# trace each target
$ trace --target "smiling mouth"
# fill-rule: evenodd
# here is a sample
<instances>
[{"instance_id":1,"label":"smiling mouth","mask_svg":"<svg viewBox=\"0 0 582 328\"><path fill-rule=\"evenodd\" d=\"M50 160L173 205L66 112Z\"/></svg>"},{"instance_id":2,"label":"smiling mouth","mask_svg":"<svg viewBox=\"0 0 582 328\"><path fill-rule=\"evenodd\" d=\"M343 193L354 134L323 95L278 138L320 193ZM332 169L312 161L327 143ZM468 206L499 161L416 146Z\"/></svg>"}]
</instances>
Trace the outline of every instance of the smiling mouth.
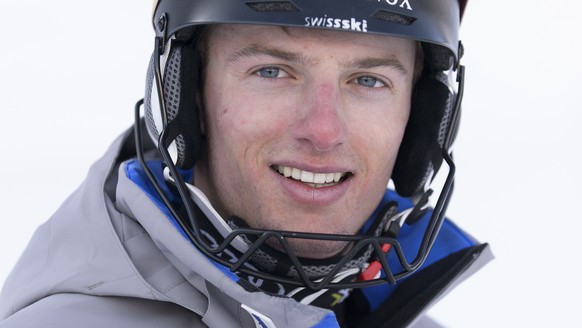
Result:
<instances>
[{"instance_id":1,"label":"smiling mouth","mask_svg":"<svg viewBox=\"0 0 582 328\"><path fill-rule=\"evenodd\" d=\"M340 172L320 173L316 173L298 169L296 168L278 165L274 165L272 168L284 177L298 181L299 181L313 188L321 188L334 186L346 180L349 176L353 175L349 172Z\"/></svg>"}]
</instances>

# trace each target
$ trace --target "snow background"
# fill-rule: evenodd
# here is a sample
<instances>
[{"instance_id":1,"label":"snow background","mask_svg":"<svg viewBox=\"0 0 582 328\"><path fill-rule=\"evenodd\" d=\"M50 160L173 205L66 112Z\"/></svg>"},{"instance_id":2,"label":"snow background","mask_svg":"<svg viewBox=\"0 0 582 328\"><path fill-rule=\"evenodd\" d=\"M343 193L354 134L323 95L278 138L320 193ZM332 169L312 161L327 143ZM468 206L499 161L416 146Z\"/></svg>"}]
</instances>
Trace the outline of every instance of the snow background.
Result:
<instances>
[{"instance_id":1,"label":"snow background","mask_svg":"<svg viewBox=\"0 0 582 328\"><path fill-rule=\"evenodd\" d=\"M434 318L448 327L569 327L582 325L579 312L582 239L582 214L575 208L582 200L582 170L578 167L582 161L582 107L578 89L582 84L582 25L575 2L563 0L480 1L470 0L460 34L465 46L466 85L461 128L455 146L455 157L458 168L455 192L448 214L463 228L491 246L497 258L429 311ZM2 40L0 44L0 166L0 285L4 281L37 226L46 220L82 181L90 165L103 153L114 138L132 124L134 104L143 94L146 69L153 44L150 22L151 2L134 0L114 1L31 0L27 1L0 0Z\"/></svg>"}]
</instances>

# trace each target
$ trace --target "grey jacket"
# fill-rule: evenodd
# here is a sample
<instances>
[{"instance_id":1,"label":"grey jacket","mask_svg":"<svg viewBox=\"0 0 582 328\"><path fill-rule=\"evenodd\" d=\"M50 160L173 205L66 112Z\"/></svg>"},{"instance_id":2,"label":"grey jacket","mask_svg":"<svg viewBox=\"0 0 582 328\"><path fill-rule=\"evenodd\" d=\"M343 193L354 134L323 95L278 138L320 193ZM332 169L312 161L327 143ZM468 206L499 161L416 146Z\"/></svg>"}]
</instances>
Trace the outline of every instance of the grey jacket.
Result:
<instances>
[{"instance_id":1,"label":"grey jacket","mask_svg":"<svg viewBox=\"0 0 582 328\"><path fill-rule=\"evenodd\" d=\"M133 156L133 134L130 130L115 141L103 157L92 166L87 178L48 221L39 227L4 285L0 298L0 327L207 327L338 327L333 311L299 303L289 298L273 296L260 292L249 292L237 282L236 276L214 263L195 248L168 219L161 206L137 184L131 178L127 163ZM416 299L400 301L404 306L393 307L380 306L375 313L385 316L387 312L404 313L399 326L431 324L422 314L430 305L473 271L492 258L487 246L475 243L465 257L472 258L433 292L429 300L415 306ZM375 319L388 322L394 318Z\"/></svg>"}]
</instances>

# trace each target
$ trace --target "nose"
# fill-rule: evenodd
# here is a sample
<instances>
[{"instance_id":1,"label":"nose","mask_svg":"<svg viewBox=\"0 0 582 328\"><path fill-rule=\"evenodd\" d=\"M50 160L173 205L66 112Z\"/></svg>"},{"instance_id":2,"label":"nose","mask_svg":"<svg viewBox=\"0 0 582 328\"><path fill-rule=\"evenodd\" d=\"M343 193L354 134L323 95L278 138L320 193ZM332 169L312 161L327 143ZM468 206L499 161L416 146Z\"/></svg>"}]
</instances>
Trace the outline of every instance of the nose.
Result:
<instances>
[{"instance_id":1,"label":"nose","mask_svg":"<svg viewBox=\"0 0 582 328\"><path fill-rule=\"evenodd\" d=\"M318 151L328 151L345 142L346 134L346 128L341 98L338 88L330 83L325 84L321 84L307 90L303 110L298 111L299 116L293 125L292 130L294 138Z\"/></svg>"}]
</instances>

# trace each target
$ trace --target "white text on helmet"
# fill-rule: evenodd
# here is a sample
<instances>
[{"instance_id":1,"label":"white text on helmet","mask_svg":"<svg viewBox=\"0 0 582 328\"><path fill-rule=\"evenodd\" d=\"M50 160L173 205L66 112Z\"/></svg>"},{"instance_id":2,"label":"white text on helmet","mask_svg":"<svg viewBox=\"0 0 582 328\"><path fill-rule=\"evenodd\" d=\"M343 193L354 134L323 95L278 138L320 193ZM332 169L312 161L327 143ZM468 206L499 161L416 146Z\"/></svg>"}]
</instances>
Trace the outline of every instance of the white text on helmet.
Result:
<instances>
[{"instance_id":1,"label":"white text on helmet","mask_svg":"<svg viewBox=\"0 0 582 328\"><path fill-rule=\"evenodd\" d=\"M380 2L384 1L388 4L394 6L398 5L400 1L400 3L399 7L404 8L405 8L412 11L411 4L410 6L409 0L378 0L378 2Z\"/></svg>"},{"instance_id":2,"label":"white text on helmet","mask_svg":"<svg viewBox=\"0 0 582 328\"><path fill-rule=\"evenodd\" d=\"M367 32L367 21L365 20L359 21L354 18L348 19L332 18L328 18L326 14L324 17L305 17L305 26L310 27L321 27L336 28L354 31Z\"/></svg>"}]
</instances>

